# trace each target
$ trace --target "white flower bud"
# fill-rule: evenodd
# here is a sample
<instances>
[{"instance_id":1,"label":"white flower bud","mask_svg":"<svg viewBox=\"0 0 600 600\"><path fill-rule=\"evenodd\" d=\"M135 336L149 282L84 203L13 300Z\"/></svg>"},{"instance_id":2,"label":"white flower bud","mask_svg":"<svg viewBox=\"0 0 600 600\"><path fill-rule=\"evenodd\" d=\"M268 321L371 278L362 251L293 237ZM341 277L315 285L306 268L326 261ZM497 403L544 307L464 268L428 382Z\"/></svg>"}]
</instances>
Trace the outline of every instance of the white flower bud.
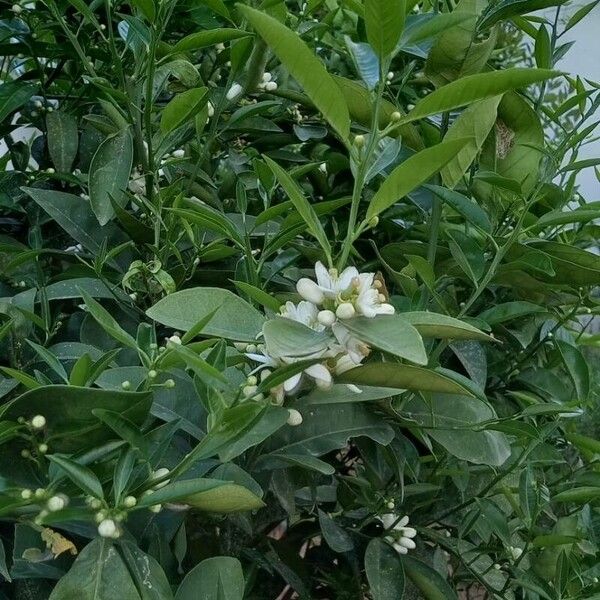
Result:
<instances>
[{"instance_id":1,"label":"white flower bud","mask_svg":"<svg viewBox=\"0 0 600 600\"><path fill-rule=\"evenodd\" d=\"M135 507L137 503L137 499L133 496L126 496L123 501L123 505L127 508L131 508Z\"/></svg>"},{"instance_id":2,"label":"white flower bud","mask_svg":"<svg viewBox=\"0 0 600 600\"><path fill-rule=\"evenodd\" d=\"M287 424L294 427L299 425L303 422L303 418L301 414L298 410L294 409L288 409L289 416L288 414Z\"/></svg>"},{"instance_id":3,"label":"white flower bud","mask_svg":"<svg viewBox=\"0 0 600 600\"><path fill-rule=\"evenodd\" d=\"M131 384L130 381L126 380L121 383L121 386L123 390L127 390L131 388Z\"/></svg>"},{"instance_id":4,"label":"white flower bud","mask_svg":"<svg viewBox=\"0 0 600 600\"><path fill-rule=\"evenodd\" d=\"M31 499L33 496L33 491L30 489L24 489L21 491L21 495L22 499L27 500Z\"/></svg>"},{"instance_id":5,"label":"white flower bud","mask_svg":"<svg viewBox=\"0 0 600 600\"><path fill-rule=\"evenodd\" d=\"M258 389L256 385L248 385L243 387L242 392L245 397L249 397L254 395L257 391L257 389Z\"/></svg>"},{"instance_id":6,"label":"white flower bud","mask_svg":"<svg viewBox=\"0 0 600 600\"><path fill-rule=\"evenodd\" d=\"M322 173L326 174L327 172L327 163L324 162L319 165L319 169Z\"/></svg>"},{"instance_id":7,"label":"white flower bud","mask_svg":"<svg viewBox=\"0 0 600 600\"><path fill-rule=\"evenodd\" d=\"M64 509L67 503L63 496L53 496L48 500L47 505L47 509L51 512L55 512Z\"/></svg>"},{"instance_id":8,"label":"white flower bud","mask_svg":"<svg viewBox=\"0 0 600 600\"><path fill-rule=\"evenodd\" d=\"M276 82L273 81L269 81L269 82L265 84L265 90L268 91L272 91L270 92L277 90L278 86Z\"/></svg>"},{"instance_id":9,"label":"white flower bud","mask_svg":"<svg viewBox=\"0 0 600 600\"><path fill-rule=\"evenodd\" d=\"M176 384L174 380L172 379L168 379L164 382L164 386L168 389L171 389L175 387Z\"/></svg>"},{"instance_id":10,"label":"white flower bud","mask_svg":"<svg viewBox=\"0 0 600 600\"><path fill-rule=\"evenodd\" d=\"M397 122L401 120L402 116L400 112L399 111L395 111L391 114L391 118L390 116L392 122Z\"/></svg>"},{"instance_id":11,"label":"white flower bud","mask_svg":"<svg viewBox=\"0 0 600 600\"><path fill-rule=\"evenodd\" d=\"M387 73L386 78L389 82L390 81L394 78L394 73L390 71L390 72Z\"/></svg>"},{"instance_id":12,"label":"white flower bud","mask_svg":"<svg viewBox=\"0 0 600 600\"><path fill-rule=\"evenodd\" d=\"M177 335L173 335L168 338L168 342L169 342L176 345L180 345L183 343L182 342L181 338Z\"/></svg>"},{"instance_id":13,"label":"white flower bud","mask_svg":"<svg viewBox=\"0 0 600 600\"><path fill-rule=\"evenodd\" d=\"M207 113L209 118L214 116L214 112L215 113L214 107L211 102L208 102L207 105Z\"/></svg>"},{"instance_id":14,"label":"white flower bud","mask_svg":"<svg viewBox=\"0 0 600 600\"><path fill-rule=\"evenodd\" d=\"M17 14L17 15L22 13L22 7L17 4L14 4L11 9L13 13Z\"/></svg>"},{"instance_id":15,"label":"white flower bud","mask_svg":"<svg viewBox=\"0 0 600 600\"><path fill-rule=\"evenodd\" d=\"M44 416L42 415L36 415L31 419L31 424L32 428L38 430L43 429L46 425L46 420Z\"/></svg>"},{"instance_id":16,"label":"white flower bud","mask_svg":"<svg viewBox=\"0 0 600 600\"><path fill-rule=\"evenodd\" d=\"M183 158L185 155L185 153L184 149L178 149L172 152L172 156L175 158Z\"/></svg>"},{"instance_id":17,"label":"white flower bud","mask_svg":"<svg viewBox=\"0 0 600 600\"><path fill-rule=\"evenodd\" d=\"M155 379L157 376L158 375L156 370L152 369L148 371L148 378L151 379Z\"/></svg>"},{"instance_id":18,"label":"white flower bud","mask_svg":"<svg viewBox=\"0 0 600 600\"><path fill-rule=\"evenodd\" d=\"M272 78L272 74L269 72L265 72L262 77L262 81L265 83L266 83L270 82Z\"/></svg>"},{"instance_id":19,"label":"white flower bud","mask_svg":"<svg viewBox=\"0 0 600 600\"><path fill-rule=\"evenodd\" d=\"M148 509L149 510L154 513L158 513L162 510L162 506L161 504L157 504L155 505L149 506Z\"/></svg>"},{"instance_id":20,"label":"white flower bud","mask_svg":"<svg viewBox=\"0 0 600 600\"><path fill-rule=\"evenodd\" d=\"M365 139L364 135L359 135L356 135L354 139L354 143L357 147L361 148L360 147L364 146L365 140Z\"/></svg>"},{"instance_id":21,"label":"white flower bud","mask_svg":"<svg viewBox=\"0 0 600 600\"><path fill-rule=\"evenodd\" d=\"M317 318L318 322L327 327L331 326L336 320L336 315L330 310L323 310L318 313Z\"/></svg>"},{"instance_id":22,"label":"white flower bud","mask_svg":"<svg viewBox=\"0 0 600 600\"><path fill-rule=\"evenodd\" d=\"M356 312L354 306L350 303L342 303L337 307L336 312L337 317L341 319L349 319L355 316Z\"/></svg>"},{"instance_id":23,"label":"white flower bud","mask_svg":"<svg viewBox=\"0 0 600 600\"><path fill-rule=\"evenodd\" d=\"M38 445L38 451L42 454L46 454L48 451L48 445L44 443Z\"/></svg>"},{"instance_id":24,"label":"white flower bud","mask_svg":"<svg viewBox=\"0 0 600 600\"><path fill-rule=\"evenodd\" d=\"M119 537L119 531L117 526L113 519L103 519L98 526L98 532L101 537L108 538L113 538Z\"/></svg>"},{"instance_id":25,"label":"white flower bud","mask_svg":"<svg viewBox=\"0 0 600 600\"><path fill-rule=\"evenodd\" d=\"M307 278L301 278L296 285L296 289L302 298L317 305L323 302L324 298L324 294L323 293L315 282Z\"/></svg>"},{"instance_id":26,"label":"white flower bud","mask_svg":"<svg viewBox=\"0 0 600 600\"><path fill-rule=\"evenodd\" d=\"M226 99L230 101L233 101L237 99L243 92L243 88L239 83L235 82L234 82L231 87L228 91L226 95Z\"/></svg>"}]
</instances>

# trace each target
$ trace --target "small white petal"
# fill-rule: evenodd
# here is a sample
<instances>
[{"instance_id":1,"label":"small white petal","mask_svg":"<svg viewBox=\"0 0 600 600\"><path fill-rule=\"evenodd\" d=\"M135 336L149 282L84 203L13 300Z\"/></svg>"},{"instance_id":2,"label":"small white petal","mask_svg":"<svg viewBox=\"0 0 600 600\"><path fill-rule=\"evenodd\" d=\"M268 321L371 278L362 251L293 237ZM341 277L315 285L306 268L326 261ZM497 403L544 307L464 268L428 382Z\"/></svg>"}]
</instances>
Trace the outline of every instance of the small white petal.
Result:
<instances>
[{"instance_id":1,"label":"small white petal","mask_svg":"<svg viewBox=\"0 0 600 600\"><path fill-rule=\"evenodd\" d=\"M408 549L413 549L417 548L415 543L412 539L405 537L401 537L398 543L402 546Z\"/></svg>"},{"instance_id":2,"label":"small white petal","mask_svg":"<svg viewBox=\"0 0 600 600\"><path fill-rule=\"evenodd\" d=\"M417 533L417 532L414 528L410 527L404 527L402 531L402 535L405 537L412 538L416 537Z\"/></svg>"},{"instance_id":3,"label":"small white petal","mask_svg":"<svg viewBox=\"0 0 600 600\"><path fill-rule=\"evenodd\" d=\"M396 550L399 554L403 554L404 555L408 553L408 549L399 544L395 543L393 545L394 550Z\"/></svg>"},{"instance_id":4,"label":"small white petal","mask_svg":"<svg viewBox=\"0 0 600 600\"><path fill-rule=\"evenodd\" d=\"M315 282L307 278L302 278L296 283L296 288L301 297L314 304L319 304L323 302L324 298L324 294Z\"/></svg>"}]
</instances>

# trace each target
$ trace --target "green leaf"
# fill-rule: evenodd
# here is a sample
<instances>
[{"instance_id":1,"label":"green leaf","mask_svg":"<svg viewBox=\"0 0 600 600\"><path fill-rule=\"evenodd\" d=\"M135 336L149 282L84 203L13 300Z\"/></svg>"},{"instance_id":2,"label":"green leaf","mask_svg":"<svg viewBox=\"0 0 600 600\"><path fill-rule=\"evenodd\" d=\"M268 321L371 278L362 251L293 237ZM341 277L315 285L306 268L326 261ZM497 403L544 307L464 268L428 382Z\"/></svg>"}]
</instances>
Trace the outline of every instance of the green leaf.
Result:
<instances>
[{"instance_id":1,"label":"green leaf","mask_svg":"<svg viewBox=\"0 0 600 600\"><path fill-rule=\"evenodd\" d=\"M590 391L590 372L588 364L582 352L575 346L561 340L557 340L556 343L567 371L574 385L578 401L583 402L588 398Z\"/></svg>"},{"instance_id":2,"label":"green leaf","mask_svg":"<svg viewBox=\"0 0 600 600\"><path fill-rule=\"evenodd\" d=\"M120 554L125 562L141 596L141 600L173 600L173 595L167 578L161 566L152 556L141 551L134 542L126 541L122 541L119 545Z\"/></svg>"},{"instance_id":3,"label":"green leaf","mask_svg":"<svg viewBox=\"0 0 600 600\"><path fill-rule=\"evenodd\" d=\"M277 317L264 322L263 332L267 354L273 358L288 357L304 357L322 352L331 341L330 336L325 332L318 332L296 321L282 317Z\"/></svg>"},{"instance_id":4,"label":"green leaf","mask_svg":"<svg viewBox=\"0 0 600 600\"><path fill-rule=\"evenodd\" d=\"M328 257L331 257L331 247L328 239L316 213L311 205L305 197L301 189L285 170L267 156L263 158L274 174L290 200L299 214L306 223L311 234L316 238Z\"/></svg>"},{"instance_id":5,"label":"green leaf","mask_svg":"<svg viewBox=\"0 0 600 600\"><path fill-rule=\"evenodd\" d=\"M557 502L573 502L581 505L600 499L600 487L586 486L581 487L576 487L568 489L553 496L553 500Z\"/></svg>"},{"instance_id":6,"label":"green leaf","mask_svg":"<svg viewBox=\"0 0 600 600\"><path fill-rule=\"evenodd\" d=\"M345 36L345 42L355 65L357 72L366 85L369 90L373 90L380 80L380 63L377 56L369 44L353 42L349 36Z\"/></svg>"},{"instance_id":7,"label":"green leaf","mask_svg":"<svg viewBox=\"0 0 600 600\"><path fill-rule=\"evenodd\" d=\"M365 555L365 570L371 593L373 600L397 600L403 597L405 581L402 563L398 554L389 544L379 538L374 538L369 542Z\"/></svg>"},{"instance_id":8,"label":"green leaf","mask_svg":"<svg viewBox=\"0 0 600 600\"><path fill-rule=\"evenodd\" d=\"M550 68L552 65L552 52L550 36L546 27L542 24L541 24L535 40L535 50L534 54L537 68Z\"/></svg>"},{"instance_id":9,"label":"green leaf","mask_svg":"<svg viewBox=\"0 0 600 600\"><path fill-rule=\"evenodd\" d=\"M149 447L147 441L136 426L130 421L120 414L113 411L101 409L94 409L92 413L116 433L119 437L128 442L132 449L138 450L143 456L147 456L149 452Z\"/></svg>"},{"instance_id":10,"label":"green leaf","mask_svg":"<svg viewBox=\"0 0 600 600\"><path fill-rule=\"evenodd\" d=\"M114 434L93 415L93 409L100 408L115 411L140 426L146 418L152 401L152 392L127 392L61 385L47 385L28 391L3 407L3 418L18 420L21 416L29 419L38 414L45 416L47 423L46 428L48 444L53 451L63 453L72 453L84 448L94 447L109 439L114 439Z\"/></svg>"},{"instance_id":11,"label":"green leaf","mask_svg":"<svg viewBox=\"0 0 600 600\"><path fill-rule=\"evenodd\" d=\"M186 576L179 587L175 596L175 600L241 600L244 595L244 589L245 583L241 564L236 558L223 556L216 556L203 561L192 569Z\"/></svg>"},{"instance_id":12,"label":"green leaf","mask_svg":"<svg viewBox=\"0 0 600 600\"><path fill-rule=\"evenodd\" d=\"M420 398L414 397L402 406L402 416L415 421L426 430L429 435L444 447L447 451L460 459L479 464L501 466L510 457L510 446L505 435L497 431L476 431L476 425L498 418L492 408L478 399L462 395L442 394L433 394L426 402Z\"/></svg>"},{"instance_id":13,"label":"green leaf","mask_svg":"<svg viewBox=\"0 0 600 600\"><path fill-rule=\"evenodd\" d=\"M344 97L339 88L320 61L300 38L297 34L291 31L274 18L252 8L238 4L238 9L267 43L289 72L300 84L313 103L344 141L348 138L350 130L350 119L347 106Z\"/></svg>"},{"instance_id":14,"label":"green leaf","mask_svg":"<svg viewBox=\"0 0 600 600\"><path fill-rule=\"evenodd\" d=\"M207 87L199 87L182 92L176 95L165 107L162 112L160 126L161 130L165 135L188 122L191 122L194 117L206 104L208 100L207 91Z\"/></svg>"},{"instance_id":15,"label":"green leaf","mask_svg":"<svg viewBox=\"0 0 600 600\"><path fill-rule=\"evenodd\" d=\"M95 300L84 290L80 290L83 299L87 309L92 316L106 332L122 344L133 349L137 350L138 346L136 340L124 330L120 326L114 317L99 303Z\"/></svg>"},{"instance_id":16,"label":"green leaf","mask_svg":"<svg viewBox=\"0 0 600 600\"><path fill-rule=\"evenodd\" d=\"M491 232L491 224L487 213L475 202L455 191L441 186L433 185L429 185L424 186L435 194L456 211L462 215L469 222L487 232Z\"/></svg>"},{"instance_id":17,"label":"green leaf","mask_svg":"<svg viewBox=\"0 0 600 600\"><path fill-rule=\"evenodd\" d=\"M54 190L37 189L24 187L23 190L53 219L76 241L96 256L101 253L103 245L108 240L112 243L123 238L117 228L110 223L99 229L97 220L88 203L78 196Z\"/></svg>"},{"instance_id":18,"label":"green leaf","mask_svg":"<svg viewBox=\"0 0 600 600\"><path fill-rule=\"evenodd\" d=\"M104 498L102 486L97 476L88 468L68 458L57 455L47 455L49 460L59 466L72 481L85 493L100 499Z\"/></svg>"},{"instance_id":19,"label":"green leaf","mask_svg":"<svg viewBox=\"0 0 600 600\"><path fill-rule=\"evenodd\" d=\"M448 142L444 142L416 153L396 167L384 181L372 199L367 210L366 220L368 221L396 203L409 193L432 177L467 144L469 140L455 140Z\"/></svg>"},{"instance_id":20,"label":"green leaf","mask_svg":"<svg viewBox=\"0 0 600 600\"><path fill-rule=\"evenodd\" d=\"M169 483L163 487L151 493L144 494L139 500L136 506L142 508L167 502L171 502L182 501L186 498L195 494L200 494L225 485L229 482L216 479L199 478L197 479L187 479Z\"/></svg>"},{"instance_id":21,"label":"green leaf","mask_svg":"<svg viewBox=\"0 0 600 600\"><path fill-rule=\"evenodd\" d=\"M446 315L424 311L416 311L414 312L401 313L402 318L412 324L422 336L449 339L467 339L488 341L492 338L478 329L463 321Z\"/></svg>"},{"instance_id":22,"label":"green leaf","mask_svg":"<svg viewBox=\"0 0 600 600\"><path fill-rule=\"evenodd\" d=\"M520 68L514 68L466 76L438 89L421 99L401 122L408 122L420 119L431 115L456 109L476 101L495 96L558 76L560 72L543 69Z\"/></svg>"},{"instance_id":23,"label":"green leaf","mask_svg":"<svg viewBox=\"0 0 600 600\"><path fill-rule=\"evenodd\" d=\"M303 421L301 425L294 427L286 427L277 432L269 441L269 454L265 453L263 460L272 455L284 455L298 456L303 455L320 456L332 451L346 446L349 439L365 436L382 445L388 445L394 436L393 429L378 416L369 410L366 405L355 403L338 404L311 406L305 410L300 407L303 417Z\"/></svg>"},{"instance_id":24,"label":"green leaf","mask_svg":"<svg viewBox=\"0 0 600 600\"><path fill-rule=\"evenodd\" d=\"M483 14L478 26L480 30L486 29L501 21L517 15L527 14L541 9L564 4L566 0L502 0L502 1L490 4L487 9Z\"/></svg>"},{"instance_id":25,"label":"green leaf","mask_svg":"<svg viewBox=\"0 0 600 600\"><path fill-rule=\"evenodd\" d=\"M531 228L532 230L537 231L543 228L566 224L577 223L586 223L600 218L600 208L591 208L584 206L583 207L571 210L571 209L565 211L561 210L556 210L543 214Z\"/></svg>"},{"instance_id":26,"label":"green leaf","mask_svg":"<svg viewBox=\"0 0 600 600\"><path fill-rule=\"evenodd\" d=\"M444 184L450 188L454 188L461 180L479 153L486 139L495 125L497 108L503 96L498 95L481 100L468 106L452 124L444 137L444 141L459 139L469 139L468 143L444 166L440 173Z\"/></svg>"},{"instance_id":27,"label":"green leaf","mask_svg":"<svg viewBox=\"0 0 600 600\"><path fill-rule=\"evenodd\" d=\"M193 51L217 44L226 42L250 36L251 34L245 31L235 29L221 28L217 28L204 31L201 31L188 35L175 44L173 51L175 53Z\"/></svg>"},{"instance_id":28,"label":"green leaf","mask_svg":"<svg viewBox=\"0 0 600 600\"><path fill-rule=\"evenodd\" d=\"M281 305L281 302L263 290L243 281L233 281L234 284L239 290L264 307L269 309L276 313L278 312Z\"/></svg>"},{"instance_id":29,"label":"green leaf","mask_svg":"<svg viewBox=\"0 0 600 600\"><path fill-rule=\"evenodd\" d=\"M210 287L199 287L179 291L165 297L148 310L146 314L152 319L162 324L179 330L186 331L190 329L211 312L216 312L202 333L208 336L216 336L239 341L255 342L257 334L261 331L264 321L263 315L242 299L228 290Z\"/></svg>"},{"instance_id":30,"label":"green leaf","mask_svg":"<svg viewBox=\"0 0 600 600\"><path fill-rule=\"evenodd\" d=\"M0 122L4 122L7 117L13 112L25 104L32 96L36 92L37 86L32 84L26 84L21 81L4 81L0 89Z\"/></svg>"},{"instance_id":31,"label":"green leaf","mask_svg":"<svg viewBox=\"0 0 600 600\"><path fill-rule=\"evenodd\" d=\"M344 321L343 325L359 339L379 349L420 365L426 365L428 360L422 339L417 329L410 324L402 315L379 315L374 318L358 317Z\"/></svg>"},{"instance_id":32,"label":"green leaf","mask_svg":"<svg viewBox=\"0 0 600 600\"><path fill-rule=\"evenodd\" d=\"M72 115L63 111L54 111L46 115L47 139L48 149L54 165L59 172L64 173L70 173L72 165L77 153L79 141L78 136L77 122L76 118Z\"/></svg>"},{"instance_id":33,"label":"green leaf","mask_svg":"<svg viewBox=\"0 0 600 600\"><path fill-rule=\"evenodd\" d=\"M389 362L387 363L371 363L349 370L336 378L337 382L354 384L359 385L385 387L416 391L464 394L472 395L465 387L442 373L435 370Z\"/></svg>"},{"instance_id":34,"label":"green leaf","mask_svg":"<svg viewBox=\"0 0 600 600\"><path fill-rule=\"evenodd\" d=\"M129 129L125 129L105 139L98 148L91 161L89 173L89 191L91 207L101 226L107 224L114 216L114 211L111 204L111 198L120 206L124 206L128 197L122 192L127 188L133 160L133 140Z\"/></svg>"},{"instance_id":35,"label":"green leaf","mask_svg":"<svg viewBox=\"0 0 600 600\"><path fill-rule=\"evenodd\" d=\"M319 525L324 538L328 545L334 552L341 553L348 552L352 550L354 546L352 539L348 533L341 527L329 516L326 513L319 509L318 514Z\"/></svg>"},{"instance_id":36,"label":"green leaf","mask_svg":"<svg viewBox=\"0 0 600 600\"><path fill-rule=\"evenodd\" d=\"M364 6L365 10L365 22L367 37L369 43L381 60L388 58L392 54L400 40L401 35L404 28L406 9L406 4L405 0L365 0Z\"/></svg>"},{"instance_id":37,"label":"green leaf","mask_svg":"<svg viewBox=\"0 0 600 600\"><path fill-rule=\"evenodd\" d=\"M103 538L97 538L89 543L81 552L67 574L60 579L51 594L49 600L99 600L117 599L121 600L141 600L127 567L114 547L113 542Z\"/></svg>"},{"instance_id":38,"label":"green leaf","mask_svg":"<svg viewBox=\"0 0 600 600\"><path fill-rule=\"evenodd\" d=\"M253 510L257 510L265 506L264 502L255 494L246 487L239 485L226 482L223 485L201 492L186 496L183 501L198 510L209 512L224 514Z\"/></svg>"},{"instance_id":39,"label":"green leaf","mask_svg":"<svg viewBox=\"0 0 600 600\"><path fill-rule=\"evenodd\" d=\"M457 596L443 577L435 570L425 563L406 554L401 560L406 575L420 592L424 600L457 600Z\"/></svg>"},{"instance_id":40,"label":"green leaf","mask_svg":"<svg viewBox=\"0 0 600 600\"><path fill-rule=\"evenodd\" d=\"M502 323L528 315L532 314L545 312L544 308L535 304L525 301L512 301L495 305L479 314L477 318L493 326Z\"/></svg>"}]
</instances>

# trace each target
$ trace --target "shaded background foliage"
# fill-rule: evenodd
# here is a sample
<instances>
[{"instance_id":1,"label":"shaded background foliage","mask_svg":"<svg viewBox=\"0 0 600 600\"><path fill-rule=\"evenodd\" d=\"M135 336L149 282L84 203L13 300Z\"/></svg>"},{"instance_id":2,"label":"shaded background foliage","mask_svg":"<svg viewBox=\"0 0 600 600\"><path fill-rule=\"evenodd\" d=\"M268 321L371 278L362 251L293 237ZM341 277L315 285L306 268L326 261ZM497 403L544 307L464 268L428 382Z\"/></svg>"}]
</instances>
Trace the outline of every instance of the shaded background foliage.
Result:
<instances>
[{"instance_id":1,"label":"shaded background foliage","mask_svg":"<svg viewBox=\"0 0 600 600\"><path fill-rule=\"evenodd\" d=\"M0 593L9 598L274 598L456 598L464 589L491 598L594 599L600 594L598 555L598 336L592 328L598 309L598 203L577 193L580 171L595 171L600 161L577 156L597 127L598 84L551 70L570 47L563 37L596 6L591 2L564 20L562 2L527 0L445 3L358 0L227 2L48 2L1 7L0 135L6 145L0 177L1 496ZM244 398L258 332L273 344L301 347L316 342L313 334L272 317L286 300L298 301L295 284L320 260L379 273L397 315L348 324L374 351L365 365L337 377L331 391L303 388L279 407L266 397ZM409 516L417 531L415 552L397 555L376 516L391 512ZM118 541L97 535L98 513L121 531ZM272 386L290 377L293 365L274 372ZM301 411L302 425L289 426L287 407ZM351 393L344 383L360 385L363 394ZM69 505L50 510L54 497Z\"/></svg>"}]
</instances>

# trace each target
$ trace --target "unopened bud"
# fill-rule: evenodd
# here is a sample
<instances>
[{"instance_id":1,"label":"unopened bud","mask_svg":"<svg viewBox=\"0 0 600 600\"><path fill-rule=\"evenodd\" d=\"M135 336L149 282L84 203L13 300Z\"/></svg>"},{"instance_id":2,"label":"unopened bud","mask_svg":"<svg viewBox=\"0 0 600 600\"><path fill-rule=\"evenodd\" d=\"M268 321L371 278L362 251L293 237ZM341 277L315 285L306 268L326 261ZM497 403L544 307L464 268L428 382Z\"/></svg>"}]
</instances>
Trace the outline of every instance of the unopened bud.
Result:
<instances>
[{"instance_id":1,"label":"unopened bud","mask_svg":"<svg viewBox=\"0 0 600 600\"><path fill-rule=\"evenodd\" d=\"M294 427L299 425L303 422L303 418L301 414L298 410L294 409L288 409L288 415L287 424Z\"/></svg>"}]
</instances>

